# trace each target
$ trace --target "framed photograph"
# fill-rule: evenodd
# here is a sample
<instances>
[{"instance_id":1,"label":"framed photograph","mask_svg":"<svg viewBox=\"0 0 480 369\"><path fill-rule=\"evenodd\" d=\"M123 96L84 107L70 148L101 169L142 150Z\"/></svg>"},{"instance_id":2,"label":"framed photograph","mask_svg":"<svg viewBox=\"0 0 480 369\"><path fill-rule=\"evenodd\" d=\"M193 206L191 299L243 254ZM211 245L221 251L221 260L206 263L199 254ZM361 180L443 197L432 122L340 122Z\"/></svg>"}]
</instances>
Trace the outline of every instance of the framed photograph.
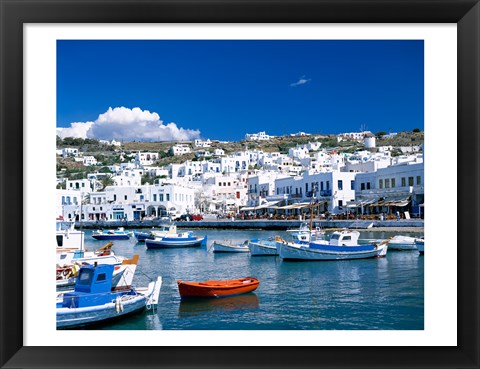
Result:
<instances>
[{"instance_id":1,"label":"framed photograph","mask_svg":"<svg viewBox=\"0 0 480 369\"><path fill-rule=\"evenodd\" d=\"M0 0L1 4L1 194L1 331L0 362L3 368L32 367L130 367L134 368L215 367L480 367L478 351L478 196L479 44L480 6L477 1L381 1L311 2L269 1L242 3L232 1L74 2L19 2ZM303 183L295 193L285 185L254 205L223 202L211 206L221 222L252 217L314 219L313 203L327 220L341 221L353 217L361 224L369 219L401 221L425 217L425 235L433 250L430 255L412 258L378 259L383 267L337 268L342 262L321 262L324 272L346 277L345 297L355 289L378 300L359 299L356 309L331 295L345 286L316 283L315 267L282 267L282 282L288 283L287 273L301 276L315 296L297 288L298 296L288 299L289 310L269 300L265 287L232 302L227 298L219 304L189 304L179 300L176 270L190 270L182 264L199 262L188 258L156 260L153 252L140 252L141 257L161 265L166 295L158 309L168 311L94 329L58 330L58 317L47 302L56 298L49 282L54 256L50 251L52 218L96 224L110 220L121 226L165 218L181 221L194 210L135 203L133 211L116 207L116 197L129 195L115 192L113 201L62 198L62 215L56 210L55 169L53 148L70 136L127 142L142 141L197 141L200 146L205 139L246 142L245 152L272 132L295 139L319 130L320 124L330 124L323 132L339 134L343 129L330 126L364 116L373 121L360 122L364 147L375 145L375 137L394 136L390 127L373 124L374 116L363 112L369 98L378 101L375 110L383 110L385 124L422 134L420 173L414 177L381 179L378 188L411 187L407 197L386 197L358 200L339 198L344 188L357 186L356 163L338 179ZM215 279L214 268L252 271L271 281L264 262L256 268L222 258L210 258L216 263L205 266L209 279ZM273 197L303 198L302 192L338 199L305 203L272 201ZM201 119L218 122L195 126L181 122L200 122L196 108L211 101L221 102ZM107 234L86 228L90 247ZM168 100L170 110L150 110L156 99ZM147 91L136 90L140 78L160 87ZM129 306L118 297L114 307L117 315ZM130 255L140 250L126 241L121 250ZM403 154L416 150L413 135ZM83 156L83 165L91 165L98 158ZM71 186L82 186L82 179L69 177ZM281 309L284 319L278 321L271 309ZM162 83L152 73L157 67L162 69ZM388 294L390 308L381 303L381 294ZM142 269L142 282L147 273L156 271L154 266ZM85 205L78 213L77 204L68 211L71 200ZM359 281L366 276L379 278L367 284ZM358 71L347 60L361 60ZM147 106L132 105L141 96ZM94 208L112 202L108 210ZM221 246L208 230L204 234ZM395 109L386 107L396 97ZM159 93L163 82L170 90ZM375 244L375 253L383 247L382 242ZM195 202L195 211L207 205ZM253 240L254 232L241 235ZM219 173L231 171L219 165ZM178 204L182 204L184 194L179 193ZM357 245L365 253L369 246ZM239 305L245 313L236 315ZM149 201L157 202L156 192ZM179 144L172 151L185 149ZM387 206L388 214L378 211ZM366 134L370 126L375 135Z\"/></svg>"}]
</instances>

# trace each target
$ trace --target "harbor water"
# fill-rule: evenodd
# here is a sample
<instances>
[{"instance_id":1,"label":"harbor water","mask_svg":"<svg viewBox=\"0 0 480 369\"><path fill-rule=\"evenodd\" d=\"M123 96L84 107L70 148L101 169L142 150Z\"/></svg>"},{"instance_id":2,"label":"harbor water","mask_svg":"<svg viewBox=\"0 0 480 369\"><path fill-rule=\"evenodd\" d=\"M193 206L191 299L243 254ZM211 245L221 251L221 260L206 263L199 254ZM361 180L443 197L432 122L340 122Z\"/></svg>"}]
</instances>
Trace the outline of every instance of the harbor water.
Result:
<instances>
[{"instance_id":1,"label":"harbor water","mask_svg":"<svg viewBox=\"0 0 480 369\"><path fill-rule=\"evenodd\" d=\"M158 308L115 321L95 326L87 329L122 330L422 330L424 326L424 258L416 251L389 251L386 257L358 260L303 262L283 261L277 256L250 257L249 253L229 254L213 254L210 248L213 241L226 239L242 242L248 239L287 236L285 231L196 229L194 234L208 236L206 247L149 250L135 239L114 241L113 249L116 254L128 257L139 254L140 258L133 284L143 286L160 274L163 279ZM215 299L181 301L176 280L193 281L232 279L248 276L256 277L261 281L257 291L242 295ZM91 236L93 230L85 230L85 246L87 250L94 250L102 246L106 241L96 241ZM389 232L361 232L361 239L385 239L399 233ZM420 236L420 234L400 233L405 235Z\"/></svg>"}]
</instances>

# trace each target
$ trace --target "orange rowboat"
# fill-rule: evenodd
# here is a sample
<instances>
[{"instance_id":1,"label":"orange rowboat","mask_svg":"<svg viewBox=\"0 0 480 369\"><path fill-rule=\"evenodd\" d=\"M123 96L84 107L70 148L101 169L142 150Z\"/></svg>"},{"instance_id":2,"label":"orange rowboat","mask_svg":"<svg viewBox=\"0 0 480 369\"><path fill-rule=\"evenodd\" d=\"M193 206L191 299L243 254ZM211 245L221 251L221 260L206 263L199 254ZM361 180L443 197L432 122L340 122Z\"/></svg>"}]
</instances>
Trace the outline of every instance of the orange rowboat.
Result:
<instances>
[{"instance_id":1,"label":"orange rowboat","mask_svg":"<svg viewBox=\"0 0 480 369\"><path fill-rule=\"evenodd\" d=\"M246 293L256 290L259 284L258 279L251 277L237 279L220 281L216 280L210 280L203 282L184 282L180 280L177 281L179 289L180 295L183 298L198 297L219 297L235 295Z\"/></svg>"}]
</instances>

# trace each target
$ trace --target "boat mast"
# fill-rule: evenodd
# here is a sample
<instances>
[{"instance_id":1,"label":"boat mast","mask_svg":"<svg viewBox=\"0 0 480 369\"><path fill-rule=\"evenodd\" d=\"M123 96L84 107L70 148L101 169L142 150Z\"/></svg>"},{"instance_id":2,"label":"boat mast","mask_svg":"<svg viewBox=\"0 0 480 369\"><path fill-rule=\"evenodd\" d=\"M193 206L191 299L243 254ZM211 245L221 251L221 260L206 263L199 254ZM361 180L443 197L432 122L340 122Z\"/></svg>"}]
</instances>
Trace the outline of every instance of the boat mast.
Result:
<instances>
[{"instance_id":1,"label":"boat mast","mask_svg":"<svg viewBox=\"0 0 480 369\"><path fill-rule=\"evenodd\" d=\"M312 230L313 218L313 206L315 198L316 187L314 183L312 185L312 196L310 204L310 234Z\"/></svg>"}]
</instances>

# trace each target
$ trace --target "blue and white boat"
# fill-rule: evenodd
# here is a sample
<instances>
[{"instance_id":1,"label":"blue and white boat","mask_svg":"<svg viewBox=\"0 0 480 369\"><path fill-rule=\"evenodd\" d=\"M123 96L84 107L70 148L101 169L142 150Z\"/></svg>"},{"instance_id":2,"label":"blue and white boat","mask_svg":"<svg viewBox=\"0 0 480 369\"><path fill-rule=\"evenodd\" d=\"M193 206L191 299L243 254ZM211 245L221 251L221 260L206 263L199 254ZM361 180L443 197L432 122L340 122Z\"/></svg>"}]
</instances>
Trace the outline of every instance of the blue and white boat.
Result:
<instances>
[{"instance_id":1,"label":"blue and white boat","mask_svg":"<svg viewBox=\"0 0 480 369\"><path fill-rule=\"evenodd\" d=\"M260 240L256 239L249 240L248 245L249 250L251 256L274 256L278 255L275 238L270 238L268 239L264 239Z\"/></svg>"},{"instance_id":2,"label":"blue and white boat","mask_svg":"<svg viewBox=\"0 0 480 369\"><path fill-rule=\"evenodd\" d=\"M163 248L174 248L197 247L207 243L207 236L202 237L193 235L193 232L189 231L188 232L178 233L173 234L160 237L156 237L153 239L146 239L145 243L148 249Z\"/></svg>"},{"instance_id":3,"label":"blue and white boat","mask_svg":"<svg viewBox=\"0 0 480 369\"><path fill-rule=\"evenodd\" d=\"M155 308L158 304L159 295L162 282L162 278L158 277L156 281L150 282L147 288L124 288L117 290L112 288L112 276L114 268L112 265L100 265L96 266L83 266L80 270L73 292L64 293L61 301L57 302L56 313L56 323L57 329L63 329L74 328L118 318L142 311L146 308Z\"/></svg>"},{"instance_id":4,"label":"blue and white boat","mask_svg":"<svg viewBox=\"0 0 480 369\"><path fill-rule=\"evenodd\" d=\"M114 230L99 230L95 231L92 235L93 238L97 240L125 240L130 238L133 234L133 232L129 231L125 231L123 227L119 227L118 229Z\"/></svg>"},{"instance_id":5,"label":"blue and white boat","mask_svg":"<svg viewBox=\"0 0 480 369\"><path fill-rule=\"evenodd\" d=\"M334 232L328 241L324 240L318 240L309 242L299 241L288 242L278 237L276 243L278 252L280 257L285 260L308 260L312 261L319 260L338 260L357 259L386 256L388 245L386 241L376 244L362 245L358 244L359 232L355 231L344 230Z\"/></svg>"}]
</instances>

